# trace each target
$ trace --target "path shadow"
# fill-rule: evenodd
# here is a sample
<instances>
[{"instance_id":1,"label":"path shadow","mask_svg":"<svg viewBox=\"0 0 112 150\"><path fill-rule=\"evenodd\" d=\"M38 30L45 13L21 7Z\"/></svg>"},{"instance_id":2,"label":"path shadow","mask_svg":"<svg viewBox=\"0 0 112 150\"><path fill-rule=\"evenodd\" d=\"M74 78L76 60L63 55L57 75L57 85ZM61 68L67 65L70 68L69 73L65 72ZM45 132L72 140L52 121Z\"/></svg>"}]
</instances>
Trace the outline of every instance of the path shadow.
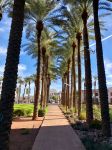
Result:
<instances>
[{"instance_id":1,"label":"path shadow","mask_svg":"<svg viewBox=\"0 0 112 150\"><path fill-rule=\"evenodd\" d=\"M75 132L70 125L62 125L64 124L57 126L53 124L53 126L47 125L44 121L45 125L46 126L42 126L35 141L34 145L32 150L81 150L85 150L83 145L81 141L78 136L77 136ZM38 146L38 149L37 148Z\"/></svg>"}]
</instances>

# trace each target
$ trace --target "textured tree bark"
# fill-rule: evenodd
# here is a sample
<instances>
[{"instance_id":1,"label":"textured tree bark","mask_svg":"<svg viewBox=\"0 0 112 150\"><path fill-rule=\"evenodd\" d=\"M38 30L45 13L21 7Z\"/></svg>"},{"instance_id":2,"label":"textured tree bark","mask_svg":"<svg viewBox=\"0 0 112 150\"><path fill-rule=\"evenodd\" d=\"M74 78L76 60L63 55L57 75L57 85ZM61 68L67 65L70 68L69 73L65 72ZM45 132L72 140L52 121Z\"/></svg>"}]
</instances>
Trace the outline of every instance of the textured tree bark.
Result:
<instances>
[{"instance_id":1,"label":"textured tree bark","mask_svg":"<svg viewBox=\"0 0 112 150\"><path fill-rule=\"evenodd\" d=\"M94 20L94 28L95 32L96 46L96 51L97 61L98 75L99 89L100 97L101 109L102 125L102 129L104 136L111 136L110 120L109 111L108 97L108 93L106 83L106 78L104 64L103 51L101 39L101 35L99 23L98 12L99 0L93 0L93 4Z\"/></svg>"},{"instance_id":2,"label":"textured tree bark","mask_svg":"<svg viewBox=\"0 0 112 150\"><path fill-rule=\"evenodd\" d=\"M73 48L72 61L72 79L73 83L72 81L73 89L73 94L72 92L73 96L72 99L73 97L72 101L73 105L72 103L73 107L75 113L76 111L76 71L75 67L76 69L75 64L75 53L76 45L74 41L72 46ZM71 91L72 91L72 90L71 89Z\"/></svg>"},{"instance_id":3,"label":"textured tree bark","mask_svg":"<svg viewBox=\"0 0 112 150\"><path fill-rule=\"evenodd\" d=\"M36 28L38 33L37 34L38 51L38 55L37 68L36 85L35 97L34 102L34 108L32 120L36 120L38 117L38 107L40 92L40 88L41 74L41 68L42 58L41 43L41 34L43 29L43 25L42 21L38 21L37 24Z\"/></svg>"},{"instance_id":4,"label":"textured tree bark","mask_svg":"<svg viewBox=\"0 0 112 150\"><path fill-rule=\"evenodd\" d=\"M27 83L25 83L23 95L23 102L25 98L26 86L27 88Z\"/></svg>"},{"instance_id":5,"label":"textured tree bark","mask_svg":"<svg viewBox=\"0 0 112 150\"><path fill-rule=\"evenodd\" d=\"M28 84L29 84L28 91L28 103L30 103L30 89L31 91L30 87L31 83L30 80Z\"/></svg>"},{"instance_id":6,"label":"textured tree bark","mask_svg":"<svg viewBox=\"0 0 112 150\"><path fill-rule=\"evenodd\" d=\"M67 105L69 109L70 107L70 66L71 60L69 58L68 62L67 71L67 85L66 83L67 87Z\"/></svg>"},{"instance_id":7,"label":"textured tree bark","mask_svg":"<svg viewBox=\"0 0 112 150\"><path fill-rule=\"evenodd\" d=\"M49 99L50 95L49 97L50 91L50 85L51 83L50 74L48 74L47 83L47 104L49 101Z\"/></svg>"},{"instance_id":8,"label":"textured tree bark","mask_svg":"<svg viewBox=\"0 0 112 150\"><path fill-rule=\"evenodd\" d=\"M90 56L89 43L88 34L87 23L88 15L87 10L84 10L83 15L82 13L83 25L84 25L83 30L83 36L84 48L84 52L85 68L85 79L86 95L86 120L89 126L93 120L93 109L92 94L92 83L91 68Z\"/></svg>"},{"instance_id":9,"label":"textured tree bark","mask_svg":"<svg viewBox=\"0 0 112 150\"><path fill-rule=\"evenodd\" d=\"M81 61L80 50L81 40L82 38L81 33L77 33L76 37L77 41L78 51L78 118L80 118L81 110Z\"/></svg>"},{"instance_id":10,"label":"textured tree bark","mask_svg":"<svg viewBox=\"0 0 112 150\"><path fill-rule=\"evenodd\" d=\"M24 16L24 12L25 0L14 0L13 13L11 28L9 40L7 55L5 67L4 77L2 87L1 99L0 104L0 150L9 150L9 137L11 128L13 112L13 107L14 103L16 86L17 80L18 66L19 62L20 50L22 36L23 26Z\"/></svg>"}]
</instances>

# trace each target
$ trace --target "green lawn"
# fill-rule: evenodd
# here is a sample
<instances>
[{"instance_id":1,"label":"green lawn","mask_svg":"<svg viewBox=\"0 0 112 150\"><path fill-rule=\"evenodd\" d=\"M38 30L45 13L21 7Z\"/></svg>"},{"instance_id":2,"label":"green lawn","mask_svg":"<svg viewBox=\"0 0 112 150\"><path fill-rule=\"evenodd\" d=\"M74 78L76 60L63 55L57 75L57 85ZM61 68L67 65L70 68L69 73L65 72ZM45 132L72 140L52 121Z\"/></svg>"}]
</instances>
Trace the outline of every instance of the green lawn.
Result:
<instances>
[{"instance_id":1,"label":"green lawn","mask_svg":"<svg viewBox=\"0 0 112 150\"><path fill-rule=\"evenodd\" d=\"M26 109L33 109L33 104L14 104L14 110L21 108Z\"/></svg>"},{"instance_id":2,"label":"green lawn","mask_svg":"<svg viewBox=\"0 0 112 150\"><path fill-rule=\"evenodd\" d=\"M33 112L34 105L32 104L14 104L14 116L26 116L24 117L32 116ZM49 111L48 110L48 107L46 107L45 112ZM38 107L39 111L40 109L40 104Z\"/></svg>"},{"instance_id":3,"label":"green lawn","mask_svg":"<svg viewBox=\"0 0 112 150\"><path fill-rule=\"evenodd\" d=\"M23 116L27 117L28 116L32 116L33 110L33 104L14 104L14 116Z\"/></svg>"}]
</instances>

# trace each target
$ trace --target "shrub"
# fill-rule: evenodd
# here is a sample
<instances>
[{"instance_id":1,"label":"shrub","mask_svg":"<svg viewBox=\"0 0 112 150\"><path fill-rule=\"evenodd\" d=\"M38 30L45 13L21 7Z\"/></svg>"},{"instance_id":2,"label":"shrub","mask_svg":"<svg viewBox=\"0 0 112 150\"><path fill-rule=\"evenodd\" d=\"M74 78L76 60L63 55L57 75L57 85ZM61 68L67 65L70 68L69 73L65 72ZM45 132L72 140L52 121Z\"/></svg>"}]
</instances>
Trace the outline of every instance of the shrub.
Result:
<instances>
[{"instance_id":1,"label":"shrub","mask_svg":"<svg viewBox=\"0 0 112 150\"><path fill-rule=\"evenodd\" d=\"M86 149L87 150L112 150L112 146L110 144L106 143L95 142L94 139L91 138L87 136L85 138L81 139Z\"/></svg>"},{"instance_id":2,"label":"shrub","mask_svg":"<svg viewBox=\"0 0 112 150\"><path fill-rule=\"evenodd\" d=\"M79 118L79 120L86 120L86 113L84 112L82 112Z\"/></svg>"},{"instance_id":3,"label":"shrub","mask_svg":"<svg viewBox=\"0 0 112 150\"><path fill-rule=\"evenodd\" d=\"M88 125L85 123L83 123L79 121L78 121L74 124L73 128L77 130L84 131L88 131Z\"/></svg>"},{"instance_id":4,"label":"shrub","mask_svg":"<svg viewBox=\"0 0 112 150\"><path fill-rule=\"evenodd\" d=\"M24 110L20 109L14 110L14 114L13 112L15 118L16 117L24 116Z\"/></svg>"},{"instance_id":5,"label":"shrub","mask_svg":"<svg viewBox=\"0 0 112 150\"><path fill-rule=\"evenodd\" d=\"M46 112L45 110L41 109L39 109L38 112L38 116L40 117L44 117Z\"/></svg>"},{"instance_id":6,"label":"shrub","mask_svg":"<svg viewBox=\"0 0 112 150\"><path fill-rule=\"evenodd\" d=\"M90 125L90 128L95 129L101 130L100 129L102 128L101 123L102 122L96 119L95 120L94 119Z\"/></svg>"}]
</instances>

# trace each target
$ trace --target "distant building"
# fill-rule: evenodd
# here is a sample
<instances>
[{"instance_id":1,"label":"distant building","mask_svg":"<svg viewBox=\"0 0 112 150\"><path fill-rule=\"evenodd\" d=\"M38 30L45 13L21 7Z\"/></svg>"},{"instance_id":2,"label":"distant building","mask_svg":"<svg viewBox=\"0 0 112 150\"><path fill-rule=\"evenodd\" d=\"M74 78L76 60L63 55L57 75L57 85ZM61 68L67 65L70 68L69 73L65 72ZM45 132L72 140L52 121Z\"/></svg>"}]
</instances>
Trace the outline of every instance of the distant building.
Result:
<instances>
[{"instance_id":1,"label":"distant building","mask_svg":"<svg viewBox=\"0 0 112 150\"><path fill-rule=\"evenodd\" d=\"M94 102L100 102L99 94L99 90L97 89L95 90L93 90L93 97L92 95ZM108 88L108 99L110 104L112 104L112 87L110 88ZM82 102L86 101L84 100L85 98L85 92L86 91L82 90L82 95L81 93L82 98Z\"/></svg>"},{"instance_id":2,"label":"distant building","mask_svg":"<svg viewBox=\"0 0 112 150\"><path fill-rule=\"evenodd\" d=\"M62 99L61 98L61 91L59 92L55 89L51 89L50 92L50 98L51 100L53 96L57 96L58 100Z\"/></svg>"}]
</instances>

